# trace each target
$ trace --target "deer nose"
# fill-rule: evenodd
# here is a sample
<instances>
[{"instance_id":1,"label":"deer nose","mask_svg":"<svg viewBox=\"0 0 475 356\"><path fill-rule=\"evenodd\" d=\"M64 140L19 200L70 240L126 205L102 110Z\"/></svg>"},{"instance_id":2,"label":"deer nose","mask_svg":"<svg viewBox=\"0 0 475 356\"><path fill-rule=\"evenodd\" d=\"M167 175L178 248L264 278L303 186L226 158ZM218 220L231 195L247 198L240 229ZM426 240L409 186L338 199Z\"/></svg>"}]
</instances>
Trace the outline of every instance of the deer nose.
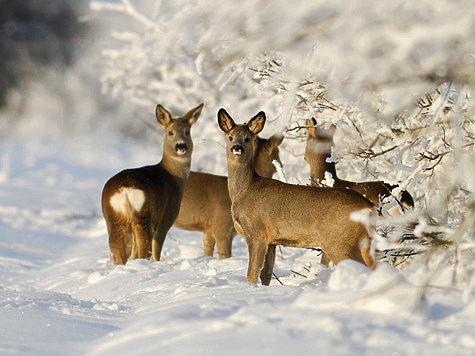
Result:
<instances>
[{"instance_id":1,"label":"deer nose","mask_svg":"<svg viewBox=\"0 0 475 356\"><path fill-rule=\"evenodd\" d=\"M178 143L175 145L175 149L178 155L184 155L187 151L187 145L184 143Z\"/></svg>"},{"instance_id":2,"label":"deer nose","mask_svg":"<svg viewBox=\"0 0 475 356\"><path fill-rule=\"evenodd\" d=\"M239 145L233 145L231 148L231 152L235 155L240 155L244 153L244 149L243 146Z\"/></svg>"}]
</instances>

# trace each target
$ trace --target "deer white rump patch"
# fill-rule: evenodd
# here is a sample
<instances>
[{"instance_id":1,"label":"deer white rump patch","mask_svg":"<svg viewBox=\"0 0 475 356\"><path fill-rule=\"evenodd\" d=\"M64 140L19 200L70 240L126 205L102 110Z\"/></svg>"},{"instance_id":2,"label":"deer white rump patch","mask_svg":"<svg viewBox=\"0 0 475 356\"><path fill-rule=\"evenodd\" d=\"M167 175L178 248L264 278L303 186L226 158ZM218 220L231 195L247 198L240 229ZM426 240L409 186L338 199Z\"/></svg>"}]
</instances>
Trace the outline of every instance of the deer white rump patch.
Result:
<instances>
[{"instance_id":1,"label":"deer white rump patch","mask_svg":"<svg viewBox=\"0 0 475 356\"><path fill-rule=\"evenodd\" d=\"M118 192L113 195L110 199L110 204L116 213L120 213L126 215L128 206L130 203L130 207L137 212L141 210L145 201L145 195L143 191L138 189L132 188L120 188Z\"/></svg>"}]
</instances>

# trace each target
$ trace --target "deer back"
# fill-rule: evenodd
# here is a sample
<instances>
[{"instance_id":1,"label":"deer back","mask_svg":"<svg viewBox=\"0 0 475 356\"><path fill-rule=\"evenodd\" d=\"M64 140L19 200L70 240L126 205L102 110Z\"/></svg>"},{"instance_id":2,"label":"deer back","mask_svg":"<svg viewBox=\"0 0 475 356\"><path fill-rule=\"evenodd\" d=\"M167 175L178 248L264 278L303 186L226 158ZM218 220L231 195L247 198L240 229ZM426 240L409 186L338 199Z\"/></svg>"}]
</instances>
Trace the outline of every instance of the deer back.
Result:
<instances>
[{"instance_id":1,"label":"deer back","mask_svg":"<svg viewBox=\"0 0 475 356\"><path fill-rule=\"evenodd\" d=\"M369 213L373 211L373 204L355 191L335 188L324 188L287 184L279 181L261 177L257 177L246 193L239 194L233 202L232 209L233 217L243 230L238 232L253 236L264 236L267 244L278 244L294 247L320 247L326 251L334 249L333 256L342 244L349 243L348 238L341 242L341 236L345 236L347 231L360 231L356 234L352 234L353 244L357 244L357 242L365 232L365 227L361 224L350 219L352 213L365 210Z\"/></svg>"}]
</instances>

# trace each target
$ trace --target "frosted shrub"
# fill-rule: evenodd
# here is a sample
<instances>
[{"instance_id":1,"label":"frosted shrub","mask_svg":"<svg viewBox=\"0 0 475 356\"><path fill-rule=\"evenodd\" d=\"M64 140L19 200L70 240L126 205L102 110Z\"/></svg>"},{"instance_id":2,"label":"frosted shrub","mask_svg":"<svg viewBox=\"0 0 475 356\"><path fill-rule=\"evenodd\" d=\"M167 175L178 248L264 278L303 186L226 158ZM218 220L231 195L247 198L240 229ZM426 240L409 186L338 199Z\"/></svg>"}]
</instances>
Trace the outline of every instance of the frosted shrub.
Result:
<instances>
[{"instance_id":1,"label":"frosted shrub","mask_svg":"<svg viewBox=\"0 0 475 356\"><path fill-rule=\"evenodd\" d=\"M287 144L290 152L303 153L304 120L313 116L324 126L334 124L338 127L333 155L341 178L355 180L383 180L411 193L416 201L415 211L402 218L393 218L380 222L388 232L375 241L375 247L383 252L403 250L411 255L418 252L409 265L414 269L435 271L450 270L452 283L470 293L474 286L474 255L475 241L473 219L475 213L474 102L475 9L471 0L433 2L428 0L384 2L378 1L253 1L183 1L144 3L124 0L116 3L92 2L92 10L119 14L133 23L120 22L112 34L117 41L115 46L104 51L105 60L102 81L104 91L129 99L139 105L152 106L158 98L175 110L203 100L208 112L215 113L218 107L229 106L243 118L263 109L272 119L269 127L275 131L289 129ZM307 168L300 157L289 155L283 158L286 177L302 175ZM433 273L425 275L424 283L433 283Z\"/></svg>"}]
</instances>

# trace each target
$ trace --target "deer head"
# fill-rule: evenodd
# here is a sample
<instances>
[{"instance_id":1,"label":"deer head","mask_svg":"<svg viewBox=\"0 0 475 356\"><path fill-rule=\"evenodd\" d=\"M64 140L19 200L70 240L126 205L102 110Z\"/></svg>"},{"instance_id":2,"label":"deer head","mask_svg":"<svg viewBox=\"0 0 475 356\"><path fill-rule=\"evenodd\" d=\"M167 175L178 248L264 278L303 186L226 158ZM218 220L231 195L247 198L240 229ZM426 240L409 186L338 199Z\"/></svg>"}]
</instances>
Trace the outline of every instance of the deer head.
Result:
<instances>
[{"instance_id":1,"label":"deer head","mask_svg":"<svg viewBox=\"0 0 475 356\"><path fill-rule=\"evenodd\" d=\"M193 145L190 134L190 128L197 120L201 113L203 107L203 103L188 112L181 118L173 119L171 115L162 105L158 104L156 108L156 117L158 122L163 125L165 134L164 151L164 155L176 160L186 159L190 159L193 149Z\"/></svg>"},{"instance_id":2,"label":"deer head","mask_svg":"<svg viewBox=\"0 0 475 356\"><path fill-rule=\"evenodd\" d=\"M272 177L275 172L276 172L276 168L273 162L277 161L281 166L282 164L280 160L278 147L282 142L285 136L281 135L273 135L268 140L257 137L256 141L254 165L256 173L261 176L266 177Z\"/></svg>"},{"instance_id":3,"label":"deer head","mask_svg":"<svg viewBox=\"0 0 475 356\"><path fill-rule=\"evenodd\" d=\"M235 124L234 120L228 114L225 109L220 109L218 113L218 123L220 128L226 135L226 149L228 158L228 162L236 164L242 164L243 161L253 165L254 150L256 135L260 133L264 127L266 119L264 112L260 112L250 120L247 124L239 125Z\"/></svg>"}]
</instances>

